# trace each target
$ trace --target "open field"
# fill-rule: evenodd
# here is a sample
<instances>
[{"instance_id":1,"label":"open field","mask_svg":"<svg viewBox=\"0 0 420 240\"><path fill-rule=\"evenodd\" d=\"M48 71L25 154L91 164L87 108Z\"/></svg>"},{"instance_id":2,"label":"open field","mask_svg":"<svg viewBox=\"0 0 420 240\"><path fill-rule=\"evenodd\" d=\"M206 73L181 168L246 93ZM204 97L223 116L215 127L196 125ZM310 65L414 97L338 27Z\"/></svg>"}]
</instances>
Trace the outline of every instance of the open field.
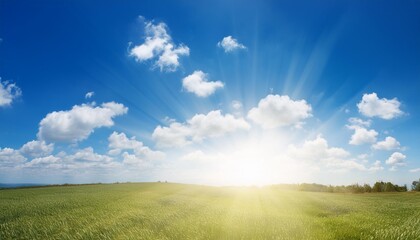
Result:
<instances>
[{"instance_id":1,"label":"open field","mask_svg":"<svg viewBox=\"0 0 420 240\"><path fill-rule=\"evenodd\" d=\"M135 183L129 184L89 185L0 190L0 239L190 239L420 239L420 193L395 193L349 194L303 192L277 189L273 187L259 188L225 188L163 183Z\"/></svg>"}]
</instances>

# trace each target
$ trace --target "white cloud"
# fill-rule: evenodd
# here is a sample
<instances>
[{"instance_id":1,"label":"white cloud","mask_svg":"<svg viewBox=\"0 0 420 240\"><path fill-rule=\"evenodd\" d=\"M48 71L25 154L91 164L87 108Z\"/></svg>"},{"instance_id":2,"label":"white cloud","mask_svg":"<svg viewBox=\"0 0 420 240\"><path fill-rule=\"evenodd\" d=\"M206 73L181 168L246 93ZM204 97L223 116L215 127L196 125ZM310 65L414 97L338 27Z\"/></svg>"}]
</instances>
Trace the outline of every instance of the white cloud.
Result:
<instances>
[{"instance_id":1,"label":"white cloud","mask_svg":"<svg viewBox=\"0 0 420 240\"><path fill-rule=\"evenodd\" d=\"M179 57L184 55L187 56L189 55L189 48L182 44L175 46L170 35L168 33L168 28L165 23L161 23L155 24L146 20L144 29L146 35L144 43L140 45L134 46L130 51L130 56L134 56L136 60L141 62L152 59L157 59L155 62L155 67L159 67L161 71L175 71L180 65L179 61Z\"/></svg>"},{"instance_id":2,"label":"white cloud","mask_svg":"<svg viewBox=\"0 0 420 240\"><path fill-rule=\"evenodd\" d=\"M396 166L402 166L406 165L405 161L406 157L405 155L399 152L395 152L386 160L386 164L389 165L391 165L395 167Z\"/></svg>"},{"instance_id":3,"label":"white cloud","mask_svg":"<svg viewBox=\"0 0 420 240\"><path fill-rule=\"evenodd\" d=\"M100 106L96 106L84 104L80 105L75 105L71 110L54 112L48 114L45 118L41 120L38 135L39 139L51 142L61 141L62 142L76 142L85 139L93 132L95 128L114 126L113 118L120 115L126 114L129 109L122 104L112 102L104 103Z\"/></svg>"},{"instance_id":4,"label":"white cloud","mask_svg":"<svg viewBox=\"0 0 420 240\"><path fill-rule=\"evenodd\" d=\"M357 105L359 112L368 117L377 117L388 120L399 116L403 114L403 113L399 108L401 104L396 98L390 99L385 98L379 99L376 93L369 94L364 94L361 101Z\"/></svg>"},{"instance_id":5,"label":"white cloud","mask_svg":"<svg viewBox=\"0 0 420 240\"><path fill-rule=\"evenodd\" d=\"M19 151L11 148L5 148L1 149L0 147L0 168L9 167L14 167L21 163L25 162L27 159L23 156L21 155Z\"/></svg>"},{"instance_id":6,"label":"white cloud","mask_svg":"<svg viewBox=\"0 0 420 240\"><path fill-rule=\"evenodd\" d=\"M161 160L165 158L165 153L158 151L154 151L149 148L139 141L137 141L135 137L128 138L124 133L120 133L114 132L108 137L110 151L108 153L112 155L116 155L120 154L124 150L133 150L134 154L138 159L153 160ZM125 152L123 154L124 159L127 158L133 158L127 155L129 153Z\"/></svg>"},{"instance_id":7,"label":"white cloud","mask_svg":"<svg viewBox=\"0 0 420 240\"><path fill-rule=\"evenodd\" d=\"M247 48L242 44L239 43L237 39L236 39L231 36L226 36L228 37L225 37L217 44L218 46L223 48L225 52L232 52L236 50L245 49Z\"/></svg>"},{"instance_id":8,"label":"white cloud","mask_svg":"<svg viewBox=\"0 0 420 240\"><path fill-rule=\"evenodd\" d=\"M148 168L153 166L153 164L149 159L145 159L144 156L140 156L136 154L130 154L126 152L125 151L122 155L123 159L122 163L127 166L131 167L140 168ZM155 158L154 160L156 160Z\"/></svg>"},{"instance_id":9,"label":"white cloud","mask_svg":"<svg viewBox=\"0 0 420 240\"><path fill-rule=\"evenodd\" d=\"M128 149L134 150L135 149L139 149L143 147L143 144L135 139L133 136L130 140L124 133L120 133L114 132L108 137L109 144L109 148L113 150L118 150L119 152L114 151L113 153L120 154L121 150Z\"/></svg>"},{"instance_id":10,"label":"white cloud","mask_svg":"<svg viewBox=\"0 0 420 240\"><path fill-rule=\"evenodd\" d=\"M152 135L153 139L156 141L158 146L161 147L184 146L192 142L186 138L192 135L191 130L189 127L181 123L175 122L171 124L167 127L157 126L154 130L153 134Z\"/></svg>"},{"instance_id":11,"label":"white cloud","mask_svg":"<svg viewBox=\"0 0 420 240\"><path fill-rule=\"evenodd\" d=\"M190 75L186 77L182 80L183 88L187 90L189 92L193 93L199 97L206 97L213 94L218 88L223 88L225 84L220 81L208 81L208 79L207 74L199 70L195 71Z\"/></svg>"},{"instance_id":12,"label":"white cloud","mask_svg":"<svg viewBox=\"0 0 420 240\"><path fill-rule=\"evenodd\" d=\"M367 120L365 121L359 118L357 118L351 117L353 118L349 118L348 121L349 121L351 125L356 126L366 127L370 127L371 123L371 120Z\"/></svg>"},{"instance_id":13,"label":"white cloud","mask_svg":"<svg viewBox=\"0 0 420 240\"><path fill-rule=\"evenodd\" d=\"M296 147L293 145L288 146L288 156L297 161L305 161L316 165L321 164L328 168L339 170L350 170L354 169L364 171L368 170L364 165L349 158L351 153L341 148L329 147L327 140L321 137L322 136L317 136L317 138L313 140L309 140L305 141L301 147Z\"/></svg>"},{"instance_id":14,"label":"white cloud","mask_svg":"<svg viewBox=\"0 0 420 240\"><path fill-rule=\"evenodd\" d=\"M78 161L97 162L111 162L113 159L110 157L106 155L102 155L94 152L94 151L92 147L88 147L77 151L75 154L71 155L68 156L68 159L70 159L74 161Z\"/></svg>"},{"instance_id":15,"label":"white cloud","mask_svg":"<svg viewBox=\"0 0 420 240\"><path fill-rule=\"evenodd\" d=\"M298 148L293 145L290 145L288 150L290 155L296 158L300 158L305 160L309 160L316 161L318 160L334 158L334 159L341 158L341 159L349 157L350 153L345 150L341 148L330 148L326 139L325 139L319 135L313 140L306 140L302 146L302 147Z\"/></svg>"},{"instance_id":16,"label":"white cloud","mask_svg":"<svg viewBox=\"0 0 420 240\"><path fill-rule=\"evenodd\" d=\"M226 133L233 132L237 130L246 130L250 128L249 124L242 118L235 118L233 115L229 114L222 115L220 109L215 111L210 111L207 115L201 114L196 115L188 121L190 128L194 134L193 136L193 140L200 141L206 138L211 137L217 137L225 134Z\"/></svg>"},{"instance_id":17,"label":"white cloud","mask_svg":"<svg viewBox=\"0 0 420 240\"><path fill-rule=\"evenodd\" d=\"M186 145L192 142L199 142L205 139L221 136L225 134L239 130L246 130L250 128L249 124L242 118L236 118L230 114L223 115L220 110L210 111L207 115L202 114L198 114L194 116L185 123L172 122L168 127L157 126L155 129L152 136L159 146L164 147L181 146Z\"/></svg>"},{"instance_id":18,"label":"white cloud","mask_svg":"<svg viewBox=\"0 0 420 240\"><path fill-rule=\"evenodd\" d=\"M176 48L171 44L167 44L165 47L163 52L156 63L156 64L160 69L162 72L163 70L170 71L175 71L178 67L180 65L179 60L179 56L183 55L188 56L189 54L189 48L186 46L181 44L180 46Z\"/></svg>"},{"instance_id":19,"label":"white cloud","mask_svg":"<svg viewBox=\"0 0 420 240\"><path fill-rule=\"evenodd\" d=\"M394 138L390 136L389 136L385 138L385 140L375 143L377 144L372 145L372 148L378 150L392 150L397 149L400 147L400 143Z\"/></svg>"},{"instance_id":20,"label":"white cloud","mask_svg":"<svg viewBox=\"0 0 420 240\"><path fill-rule=\"evenodd\" d=\"M34 140L29 142L28 142L25 144L20 148L20 152L26 155L33 157L43 157L48 155L51 154L54 148L54 144L46 144L46 142L44 141Z\"/></svg>"},{"instance_id":21,"label":"white cloud","mask_svg":"<svg viewBox=\"0 0 420 240\"><path fill-rule=\"evenodd\" d=\"M260 125L264 128L275 128L277 127L294 125L296 127L300 127L302 124L304 119L311 117L311 106L304 100L299 100L295 101L290 99L287 95L283 96L275 95L269 95L260 100L257 107L251 109L248 113L248 118Z\"/></svg>"},{"instance_id":22,"label":"white cloud","mask_svg":"<svg viewBox=\"0 0 420 240\"><path fill-rule=\"evenodd\" d=\"M72 154L68 154L65 152L61 152L56 155L51 155L44 157L36 158L29 162L24 163L21 167L25 168L42 169L58 169L68 171L72 170L77 171L83 170L84 171L88 170L92 171L96 171L102 168L114 168L122 165L109 156L103 155L95 152L91 146L86 148L77 150Z\"/></svg>"},{"instance_id":23,"label":"white cloud","mask_svg":"<svg viewBox=\"0 0 420 240\"><path fill-rule=\"evenodd\" d=\"M123 155L123 163L127 165L136 166L142 166L146 165L146 162L144 160L133 154L129 154L126 152L124 152Z\"/></svg>"},{"instance_id":24,"label":"white cloud","mask_svg":"<svg viewBox=\"0 0 420 240\"><path fill-rule=\"evenodd\" d=\"M378 171L380 171L384 169L384 168L379 160L376 160L368 170L373 172Z\"/></svg>"},{"instance_id":25,"label":"white cloud","mask_svg":"<svg viewBox=\"0 0 420 240\"><path fill-rule=\"evenodd\" d=\"M420 172L420 168L415 168L417 169L411 169L408 171L412 173L416 173Z\"/></svg>"},{"instance_id":26,"label":"white cloud","mask_svg":"<svg viewBox=\"0 0 420 240\"><path fill-rule=\"evenodd\" d=\"M32 160L31 161L24 164L25 167L39 167L43 165L47 165L56 164L60 162L60 158L57 157L52 155L51 155L44 157L36 158Z\"/></svg>"},{"instance_id":27,"label":"white cloud","mask_svg":"<svg viewBox=\"0 0 420 240\"><path fill-rule=\"evenodd\" d=\"M354 145L360 145L368 143L370 144L376 142L378 133L374 130L369 130L365 128L359 126L353 125L349 125L351 126L346 126L350 129L354 129L354 133L351 137L349 144Z\"/></svg>"},{"instance_id":28,"label":"white cloud","mask_svg":"<svg viewBox=\"0 0 420 240\"><path fill-rule=\"evenodd\" d=\"M10 106L12 104L13 100L22 95L22 91L21 90L16 84L8 82L9 81L2 81L0 77L0 107Z\"/></svg>"},{"instance_id":29,"label":"white cloud","mask_svg":"<svg viewBox=\"0 0 420 240\"><path fill-rule=\"evenodd\" d=\"M92 91L91 92L87 92L85 95L85 98L88 99L93 97L95 93Z\"/></svg>"}]
</instances>

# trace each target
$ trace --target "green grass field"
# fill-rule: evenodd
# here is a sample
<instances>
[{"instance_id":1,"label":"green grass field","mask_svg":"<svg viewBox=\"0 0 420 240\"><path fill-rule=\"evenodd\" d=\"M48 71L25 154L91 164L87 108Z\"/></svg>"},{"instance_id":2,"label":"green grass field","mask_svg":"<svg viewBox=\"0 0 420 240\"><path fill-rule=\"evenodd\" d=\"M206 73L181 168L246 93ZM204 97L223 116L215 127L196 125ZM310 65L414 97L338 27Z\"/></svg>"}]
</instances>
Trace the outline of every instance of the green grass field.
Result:
<instances>
[{"instance_id":1,"label":"green grass field","mask_svg":"<svg viewBox=\"0 0 420 240\"><path fill-rule=\"evenodd\" d=\"M223 188L165 183L135 183L129 184L89 185L0 190L0 239L382 239L420 239L420 193L395 193L349 194L303 192L279 189L274 187L258 188Z\"/></svg>"}]
</instances>

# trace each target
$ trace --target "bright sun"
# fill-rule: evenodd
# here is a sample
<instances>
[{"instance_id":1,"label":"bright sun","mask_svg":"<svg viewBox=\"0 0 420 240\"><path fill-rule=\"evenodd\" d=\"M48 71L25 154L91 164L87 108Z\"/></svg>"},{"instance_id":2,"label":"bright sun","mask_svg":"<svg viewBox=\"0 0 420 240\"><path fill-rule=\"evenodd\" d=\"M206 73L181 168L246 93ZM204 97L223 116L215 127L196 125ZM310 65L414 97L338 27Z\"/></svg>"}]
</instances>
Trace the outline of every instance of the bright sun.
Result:
<instances>
[{"instance_id":1,"label":"bright sun","mask_svg":"<svg viewBox=\"0 0 420 240\"><path fill-rule=\"evenodd\" d=\"M259 186L282 182L296 182L299 177L300 171L298 171L298 166L287 158L286 154L288 142L277 135L273 135L267 134L265 135L249 136L248 138L236 139L220 148L223 155L223 159L220 163L220 180L222 185L251 186Z\"/></svg>"}]
</instances>

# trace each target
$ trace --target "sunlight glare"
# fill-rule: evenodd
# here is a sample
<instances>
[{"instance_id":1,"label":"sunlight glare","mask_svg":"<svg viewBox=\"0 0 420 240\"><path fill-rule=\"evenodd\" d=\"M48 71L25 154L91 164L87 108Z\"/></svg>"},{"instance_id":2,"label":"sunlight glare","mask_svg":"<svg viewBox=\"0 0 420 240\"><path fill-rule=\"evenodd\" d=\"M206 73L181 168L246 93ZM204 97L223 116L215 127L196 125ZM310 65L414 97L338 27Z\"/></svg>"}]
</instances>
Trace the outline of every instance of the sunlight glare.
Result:
<instances>
[{"instance_id":1,"label":"sunlight glare","mask_svg":"<svg viewBox=\"0 0 420 240\"><path fill-rule=\"evenodd\" d=\"M233 144L225 145L224 159L221 164L222 180L224 185L247 186L260 186L282 182L294 182L298 174L296 165L289 161L285 155L288 143L280 134L266 134L264 135L253 135L246 139L240 138L236 139Z\"/></svg>"}]
</instances>

